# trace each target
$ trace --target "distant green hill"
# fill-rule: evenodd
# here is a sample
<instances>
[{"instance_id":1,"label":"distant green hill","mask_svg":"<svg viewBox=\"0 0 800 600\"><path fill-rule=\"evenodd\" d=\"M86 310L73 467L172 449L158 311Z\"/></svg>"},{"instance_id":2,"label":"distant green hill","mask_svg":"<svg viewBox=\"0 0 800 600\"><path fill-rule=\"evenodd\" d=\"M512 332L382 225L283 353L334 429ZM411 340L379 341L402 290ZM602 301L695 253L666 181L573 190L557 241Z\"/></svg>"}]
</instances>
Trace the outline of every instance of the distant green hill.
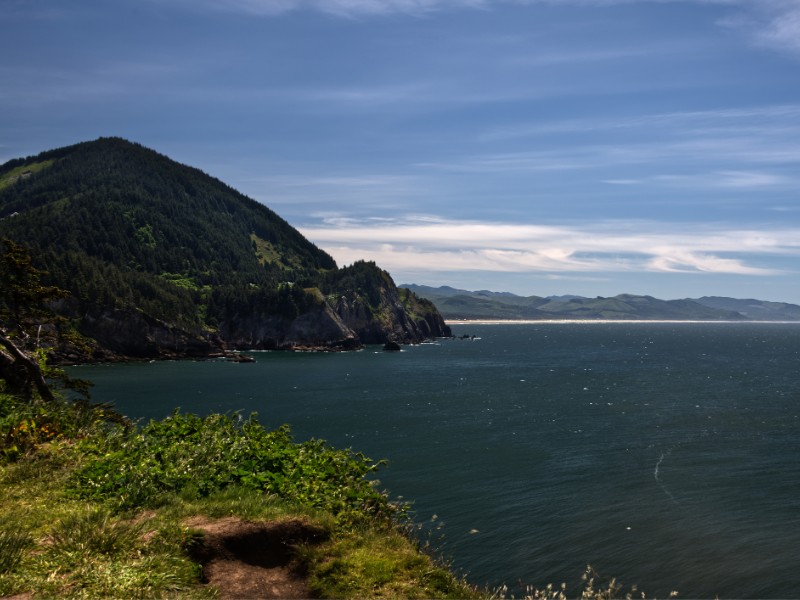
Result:
<instances>
[{"instance_id":1,"label":"distant green hill","mask_svg":"<svg viewBox=\"0 0 800 600\"><path fill-rule=\"evenodd\" d=\"M773 302L751 299L738 299L723 297L701 297L694 301L706 306L723 310L735 311L751 320L772 321L789 321L800 320L800 306L781 302Z\"/></svg>"},{"instance_id":2,"label":"distant green hill","mask_svg":"<svg viewBox=\"0 0 800 600\"><path fill-rule=\"evenodd\" d=\"M622 294L608 298L601 297L589 298L574 296L542 297L537 296L523 297L505 292L475 291L461 290L446 286L436 288L411 284L403 284L419 296L431 300L447 319L481 319L540 320L565 319L661 320L800 320L800 306L783 303L715 297L664 301L648 296Z\"/></svg>"},{"instance_id":3,"label":"distant green hill","mask_svg":"<svg viewBox=\"0 0 800 600\"><path fill-rule=\"evenodd\" d=\"M344 270L273 211L197 169L185 166L142 146L117 138L103 138L4 163L0 168L0 235L27 246L37 266L49 272L48 282L68 290L72 297L56 307L87 340L96 358L114 356L152 357L198 355L229 348L348 348L395 339L405 344L449 332L432 304L397 289L390 277L373 263L358 263ZM74 358L86 359L78 347L72 347Z\"/></svg>"}]
</instances>

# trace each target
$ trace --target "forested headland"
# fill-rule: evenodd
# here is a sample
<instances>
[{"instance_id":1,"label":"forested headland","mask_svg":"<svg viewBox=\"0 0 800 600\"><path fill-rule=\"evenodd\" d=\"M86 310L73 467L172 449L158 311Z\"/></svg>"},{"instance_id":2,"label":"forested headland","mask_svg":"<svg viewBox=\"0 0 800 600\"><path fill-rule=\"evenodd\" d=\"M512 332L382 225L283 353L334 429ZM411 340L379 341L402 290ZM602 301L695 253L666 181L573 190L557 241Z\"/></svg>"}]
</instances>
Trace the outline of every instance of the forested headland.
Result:
<instances>
[{"instance_id":1,"label":"forested headland","mask_svg":"<svg viewBox=\"0 0 800 600\"><path fill-rule=\"evenodd\" d=\"M433 336L449 335L449 330L433 304L395 286L390 276L373 263L361 261L341 269L329 255L312 244L272 210L197 169L182 165L152 150L119 138L103 138L7 162L0 167L0 235L26 248L46 283L70 292L53 306L66 320L59 327L62 337L56 356L71 362L129 357L146 358L200 356L228 349L352 349L368 343L414 343Z\"/></svg>"}]
</instances>

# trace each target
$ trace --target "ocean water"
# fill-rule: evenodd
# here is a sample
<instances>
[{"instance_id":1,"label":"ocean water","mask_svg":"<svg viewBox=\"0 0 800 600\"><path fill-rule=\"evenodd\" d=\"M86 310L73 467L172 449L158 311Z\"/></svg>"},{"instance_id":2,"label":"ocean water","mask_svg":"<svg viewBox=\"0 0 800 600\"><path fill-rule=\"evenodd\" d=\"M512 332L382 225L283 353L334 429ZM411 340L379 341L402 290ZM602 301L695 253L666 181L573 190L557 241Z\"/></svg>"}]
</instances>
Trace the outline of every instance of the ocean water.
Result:
<instances>
[{"instance_id":1,"label":"ocean water","mask_svg":"<svg viewBox=\"0 0 800 600\"><path fill-rule=\"evenodd\" d=\"M470 581L493 588L506 583L510 594L520 595L519 585L577 584L586 565L660 598L677 589L681 598L800 598L800 324L724 323L537 323L505 325L458 324L453 333L476 337L464 340L441 340L386 354L378 348L342 354L253 353L258 363L180 362L75 367L72 374L95 381L94 400L113 401L122 412L139 419L166 417L175 407L194 412L256 411L264 425L290 424L298 439L319 438L390 462L380 474L380 487L411 502L423 531Z\"/></svg>"}]
</instances>

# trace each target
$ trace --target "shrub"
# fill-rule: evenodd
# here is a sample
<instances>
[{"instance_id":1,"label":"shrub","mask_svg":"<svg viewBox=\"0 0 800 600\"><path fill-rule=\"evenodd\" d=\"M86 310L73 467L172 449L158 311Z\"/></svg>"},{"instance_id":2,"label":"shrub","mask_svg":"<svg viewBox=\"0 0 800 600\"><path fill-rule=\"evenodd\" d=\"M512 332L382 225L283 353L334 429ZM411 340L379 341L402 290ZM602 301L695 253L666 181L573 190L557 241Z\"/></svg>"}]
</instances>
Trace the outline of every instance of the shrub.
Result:
<instances>
[{"instance_id":1,"label":"shrub","mask_svg":"<svg viewBox=\"0 0 800 600\"><path fill-rule=\"evenodd\" d=\"M127 425L127 420L108 405L92 403L85 399L68 400L57 397L53 401L25 400L15 396L0 393L0 460L13 461L32 451L39 445L62 438L75 439L87 436L113 423Z\"/></svg>"},{"instance_id":2,"label":"shrub","mask_svg":"<svg viewBox=\"0 0 800 600\"><path fill-rule=\"evenodd\" d=\"M262 427L254 415L244 420L237 415L213 415L202 417L177 412L162 421L152 421L137 432L111 439L100 456L93 458L74 475L70 488L81 497L107 501L122 509L160 505L167 497L178 494L187 499L207 496L216 491L235 486L271 494L304 506L332 511L343 522L354 522L367 517L381 517L391 521L399 512L366 476L380 466L359 453L332 448L319 439L296 444L287 425L271 431Z\"/></svg>"}]
</instances>

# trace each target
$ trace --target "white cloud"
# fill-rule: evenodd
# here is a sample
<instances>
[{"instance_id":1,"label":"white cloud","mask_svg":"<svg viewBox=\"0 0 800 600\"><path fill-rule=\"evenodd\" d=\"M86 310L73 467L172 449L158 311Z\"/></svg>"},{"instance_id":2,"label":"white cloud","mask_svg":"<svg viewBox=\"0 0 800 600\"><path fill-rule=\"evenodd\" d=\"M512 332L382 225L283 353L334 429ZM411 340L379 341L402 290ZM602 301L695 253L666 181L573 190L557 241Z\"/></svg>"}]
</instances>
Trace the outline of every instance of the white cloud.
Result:
<instances>
[{"instance_id":1,"label":"white cloud","mask_svg":"<svg viewBox=\"0 0 800 600\"><path fill-rule=\"evenodd\" d=\"M741 30L751 37L756 44L789 52L795 54L800 54L800 0L750 0L744 3L749 10L732 15L721 21L722 25Z\"/></svg>"},{"instance_id":2,"label":"white cloud","mask_svg":"<svg viewBox=\"0 0 800 600\"><path fill-rule=\"evenodd\" d=\"M759 39L764 43L768 45L780 48L788 49L796 52L800 52L800 3L796 2L783 2L779 8L778 12L771 19L767 27L760 32Z\"/></svg>"},{"instance_id":3,"label":"white cloud","mask_svg":"<svg viewBox=\"0 0 800 600\"><path fill-rule=\"evenodd\" d=\"M672 175L668 174L655 176L651 178L646 178L634 183L656 183L693 189L714 188L737 190L751 190L769 188L796 188L799 179L767 172L732 170L725 171L712 171L700 174L684 175ZM614 181L608 181L605 183L614 183Z\"/></svg>"},{"instance_id":4,"label":"white cloud","mask_svg":"<svg viewBox=\"0 0 800 600\"><path fill-rule=\"evenodd\" d=\"M469 271L563 273L624 273L669 272L762 276L779 274L778 270L763 265L769 257L800 257L800 228L752 230L707 227L639 221L629 222L624 221L565 226L495 223L434 219L426 219L386 220L366 223L351 220L326 222L318 226L301 228L304 235L330 253L343 265L362 259L374 260L390 271Z\"/></svg>"},{"instance_id":5,"label":"white cloud","mask_svg":"<svg viewBox=\"0 0 800 600\"><path fill-rule=\"evenodd\" d=\"M608 179L601 182L612 185L623 185L621 186L635 185L642 182L641 180L631 179Z\"/></svg>"}]
</instances>

